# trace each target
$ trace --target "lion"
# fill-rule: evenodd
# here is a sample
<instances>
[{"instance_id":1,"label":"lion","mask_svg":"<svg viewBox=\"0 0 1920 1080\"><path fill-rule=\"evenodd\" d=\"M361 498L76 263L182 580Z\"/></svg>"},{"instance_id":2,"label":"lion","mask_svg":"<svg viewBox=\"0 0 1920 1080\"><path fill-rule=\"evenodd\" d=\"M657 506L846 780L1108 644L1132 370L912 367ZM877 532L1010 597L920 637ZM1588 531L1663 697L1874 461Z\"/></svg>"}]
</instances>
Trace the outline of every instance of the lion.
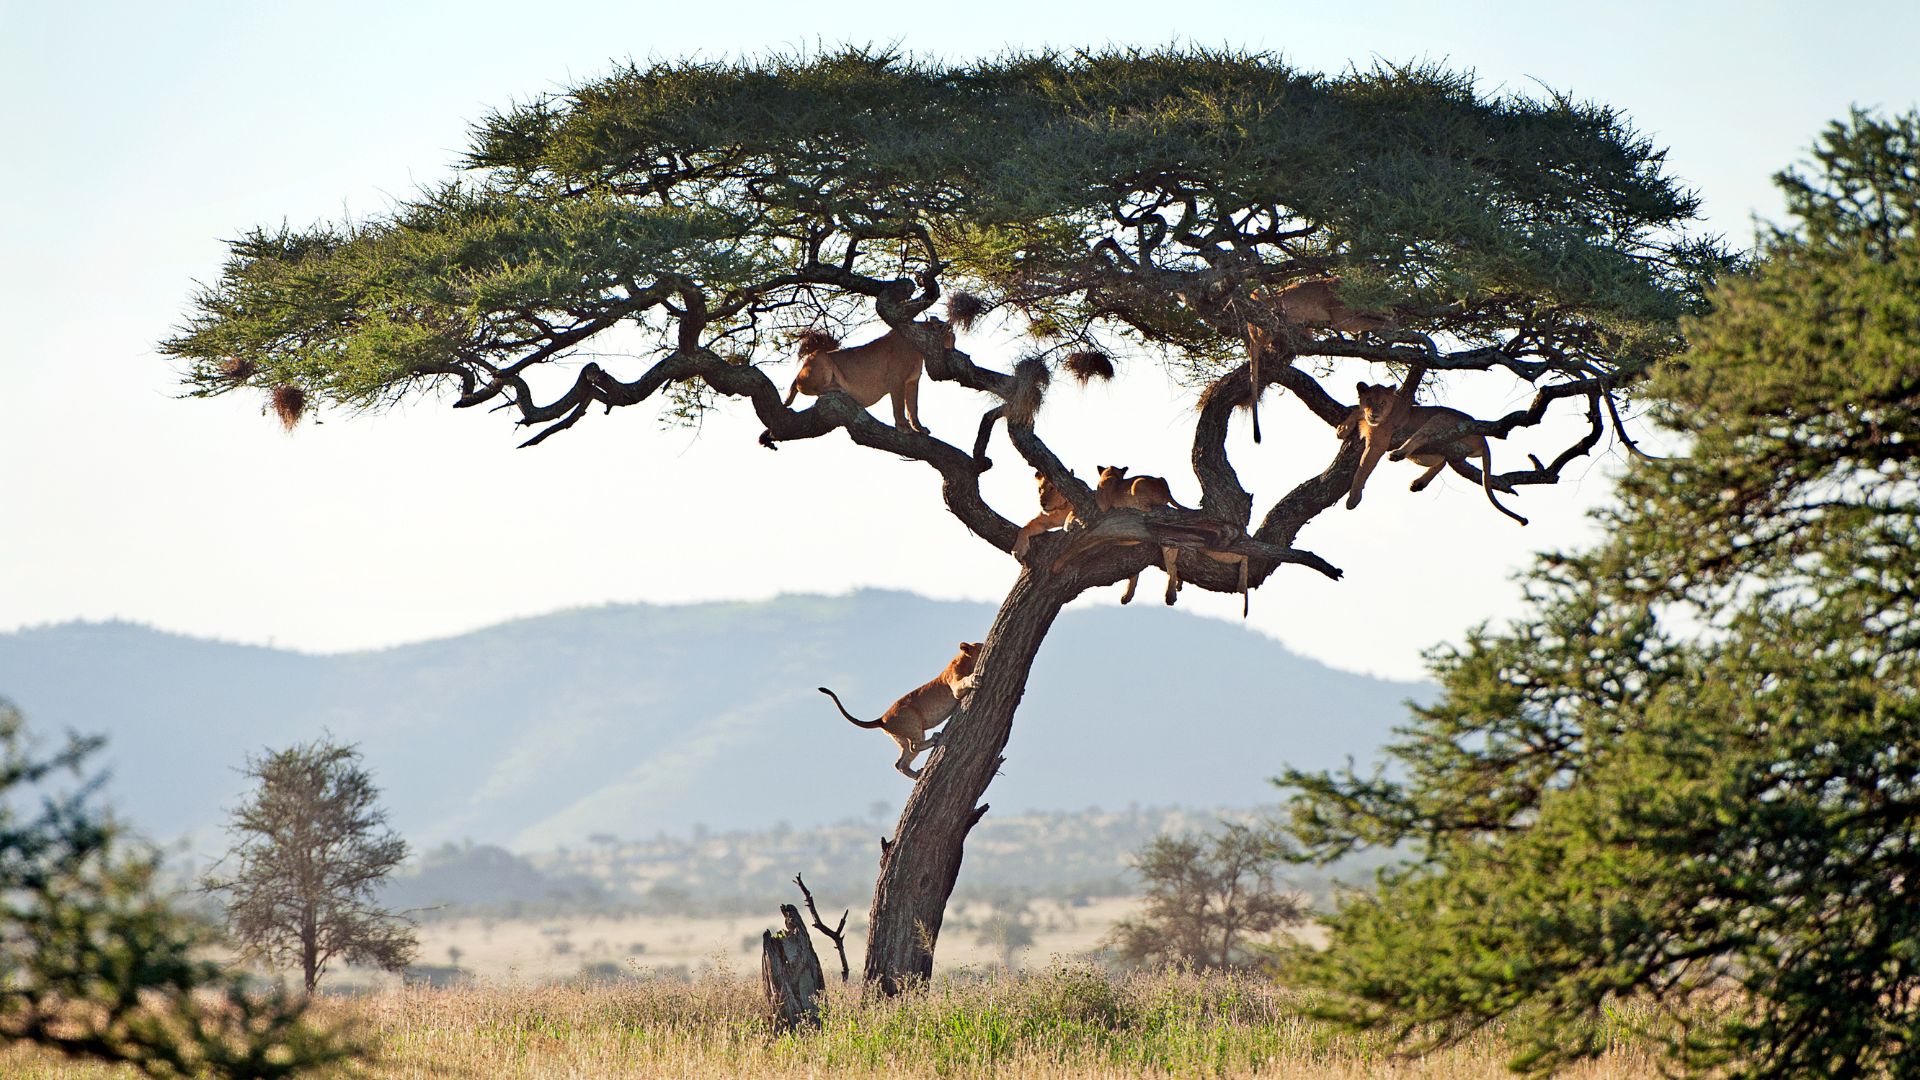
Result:
<instances>
[{"instance_id":1,"label":"lion","mask_svg":"<svg viewBox=\"0 0 1920 1080\"><path fill-rule=\"evenodd\" d=\"M1383 455L1394 461L1410 458L1428 470L1410 484L1410 491L1422 491L1450 463L1479 457L1482 486L1491 505L1524 526L1528 520L1500 504L1493 492L1489 442L1479 434L1448 436L1473 417L1454 408L1405 404L1394 387L1357 382L1359 401L1335 430L1344 440L1358 432L1364 443L1365 451L1350 485L1346 505L1350 510L1359 504L1365 483Z\"/></svg>"},{"instance_id":2,"label":"lion","mask_svg":"<svg viewBox=\"0 0 1920 1080\"><path fill-rule=\"evenodd\" d=\"M1357 310L1341 300L1337 292L1340 278L1333 276L1298 281L1272 294L1270 304L1272 312L1282 321L1297 327L1355 334L1396 329L1398 324L1390 314ZM1261 357L1275 346L1270 328L1258 320L1246 323L1251 391L1249 407L1253 441L1261 442L1257 403L1262 390L1259 372ZM1260 302L1267 299L1264 294L1256 292L1253 299Z\"/></svg>"},{"instance_id":3,"label":"lion","mask_svg":"<svg viewBox=\"0 0 1920 1080\"><path fill-rule=\"evenodd\" d=\"M1030 545L1032 537L1041 532L1063 527L1070 521L1077 520L1070 502L1043 473L1035 471L1041 512L1022 527L1011 549L1016 559L1023 559Z\"/></svg>"},{"instance_id":4,"label":"lion","mask_svg":"<svg viewBox=\"0 0 1920 1080\"><path fill-rule=\"evenodd\" d=\"M829 390L839 390L851 396L863 408L871 407L883 397L891 397L895 427L927 434L928 430L920 421L918 410L918 386L924 367L924 356L906 335L892 330L878 339L859 346L839 348L833 336L815 331L802 336L800 346L800 368L782 403L790 407L799 392L818 397ZM915 324L937 333L948 349L956 346L955 332L943 319L927 318Z\"/></svg>"},{"instance_id":5,"label":"lion","mask_svg":"<svg viewBox=\"0 0 1920 1080\"><path fill-rule=\"evenodd\" d=\"M1103 510L1121 507L1147 511L1168 506L1183 510L1192 510L1173 499L1168 482L1162 477L1146 475L1126 477L1126 466L1099 466L1095 497ZM1172 546L1162 546L1162 563L1169 580L1163 602L1173 606L1183 585L1178 568L1179 548ZM1248 563L1245 556L1208 551L1203 553L1218 562L1239 565L1244 618L1248 611ZM1121 598L1122 605L1129 603L1136 589L1138 574L1130 578Z\"/></svg>"},{"instance_id":6,"label":"lion","mask_svg":"<svg viewBox=\"0 0 1920 1080\"><path fill-rule=\"evenodd\" d=\"M1145 511L1168 506L1183 510L1192 510L1174 500L1166 479L1147 475L1127 477L1125 466L1098 466L1098 482L1093 494L1102 511L1123 507ZM1067 498L1040 472L1035 473L1042 511L1021 529L1011 549L1016 558L1023 558L1033 536L1050 529L1062 527L1077 519ZM1182 586L1178 571L1178 547L1162 546L1162 561L1170 579L1164 602L1173 604ZM1240 589L1243 596L1243 617L1247 611L1247 561L1244 556L1207 552L1207 556L1223 563L1239 563L1241 576ZM1137 589L1138 573L1129 579L1121 599L1122 604L1129 604Z\"/></svg>"},{"instance_id":7,"label":"lion","mask_svg":"<svg viewBox=\"0 0 1920 1080\"><path fill-rule=\"evenodd\" d=\"M1167 506L1188 510L1172 498L1170 488L1164 478L1146 475L1126 477L1127 466L1097 466L1097 484L1094 493L1102 511L1122 507L1146 511ZM1168 605L1174 604L1181 587L1178 572L1178 549L1163 545L1161 558L1169 580L1163 601ZM1130 602L1135 593L1139 576L1136 572L1128 581L1120 601L1124 605Z\"/></svg>"},{"instance_id":8,"label":"lion","mask_svg":"<svg viewBox=\"0 0 1920 1080\"><path fill-rule=\"evenodd\" d=\"M1298 326L1330 330L1341 333L1360 333L1392 329L1396 327L1395 319L1389 314L1358 310L1341 300L1337 292L1340 279L1334 276L1297 281L1280 290L1273 298L1273 307L1282 319Z\"/></svg>"},{"instance_id":9,"label":"lion","mask_svg":"<svg viewBox=\"0 0 1920 1080\"><path fill-rule=\"evenodd\" d=\"M974 673L977 656L984 643L961 642L958 653L938 676L901 697L876 720L864 721L851 716L834 692L823 685L818 691L830 697L845 718L859 727L884 729L900 747L901 754L894 767L909 778L918 778L921 773L910 764L917 755L938 745L944 732L929 736L927 732L945 722L958 707L961 695L972 690L976 680Z\"/></svg>"}]
</instances>

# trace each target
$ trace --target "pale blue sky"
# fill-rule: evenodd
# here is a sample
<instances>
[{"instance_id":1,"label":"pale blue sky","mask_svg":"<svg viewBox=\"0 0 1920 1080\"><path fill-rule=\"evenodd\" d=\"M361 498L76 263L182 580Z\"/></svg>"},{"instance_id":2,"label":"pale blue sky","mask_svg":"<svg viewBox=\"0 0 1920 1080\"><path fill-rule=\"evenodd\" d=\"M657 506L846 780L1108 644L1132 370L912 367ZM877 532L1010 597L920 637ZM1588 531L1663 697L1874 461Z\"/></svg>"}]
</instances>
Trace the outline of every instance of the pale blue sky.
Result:
<instances>
[{"instance_id":1,"label":"pale blue sky","mask_svg":"<svg viewBox=\"0 0 1920 1080\"><path fill-rule=\"evenodd\" d=\"M591 78L625 57L719 56L864 41L957 58L1014 47L1186 41L1276 50L1306 69L1424 58L1476 70L1485 86L1534 93L1541 84L1622 107L1670 156L1671 170L1703 193L1712 227L1744 242L1753 211L1776 212L1768 175L1798 157L1824 123L1857 104L1906 110L1920 100L1915 5L1661 4L714 4L24 4L14 0L0 22L0 238L0 401L0 629L72 618L125 617L192 633L321 649L366 647L461 630L514 615L611 600L678 601L879 585L997 600L1013 567L942 514L930 473L829 439L769 456L751 445L751 422L717 419L700 438L659 430L639 408L597 418L535 451L519 451L505 421L424 403L378 419L332 416L287 438L258 413L258 400L176 401L172 372L151 350L183 313L194 280L216 275L226 238L255 224L367 215L446 173L471 123L490 109ZM1508 575L1533 549L1576 540L1583 510L1606 493L1602 466L1558 488L1526 491L1527 530L1513 528L1458 482L1416 496L1372 491L1362 511L1330 513L1303 538L1349 571L1341 585L1285 575L1253 598L1254 625L1305 652L1350 668L1414 675L1419 648L1515 608ZM1076 465L1132 455L1136 471L1165 472L1185 495L1184 401L1144 370L1128 386L1092 391L1083 417L1061 405L1054 438ZM1257 494L1270 497L1324 463L1326 433L1296 425L1304 442L1235 449ZM951 386L932 388L926 410L937 431L967 429L980 404ZM1009 517L1027 513L1030 481L1007 468L989 493ZM1413 530L1443 550L1444 574L1402 558L1395 541ZM1427 601L1387 631L1363 615L1412 592ZM1224 617L1238 601L1187 592L1182 605ZM1006 343L965 343L986 360Z\"/></svg>"}]
</instances>

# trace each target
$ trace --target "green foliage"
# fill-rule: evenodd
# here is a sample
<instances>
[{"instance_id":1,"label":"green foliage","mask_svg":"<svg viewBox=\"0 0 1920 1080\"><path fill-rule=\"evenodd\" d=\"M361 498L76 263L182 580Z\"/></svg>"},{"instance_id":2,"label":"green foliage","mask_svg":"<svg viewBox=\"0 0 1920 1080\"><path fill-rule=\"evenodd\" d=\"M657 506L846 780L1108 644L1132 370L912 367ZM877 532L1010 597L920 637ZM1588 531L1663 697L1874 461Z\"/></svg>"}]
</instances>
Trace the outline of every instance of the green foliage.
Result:
<instances>
[{"instance_id":1,"label":"green foliage","mask_svg":"<svg viewBox=\"0 0 1920 1080\"><path fill-rule=\"evenodd\" d=\"M127 1064L152 1077L274 1078L291 1076L352 1056L349 1044L306 1020L304 1001L246 993L239 980L197 955L213 943L206 929L162 901L154 892L154 856L129 852L117 828L88 804L86 783L61 793L51 782L61 772L74 775L99 742L74 738L49 757L33 753L19 710L0 698L0 1040L38 1044L70 1056Z\"/></svg>"},{"instance_id":2,"label":"green foliage","mask_svg":"<svg viewBox=\"0 0 1920 1080\"><path fill-rule=\"evenodd\" d=\"M1689 437L1688 457L1636 465L1604 522L1610 539L1590 553L1542 558L1527 620L1431 657L1447 694L1404 730L1391 776L1292 775L1295 836L1317 857L1397 843L1411 858L1381 878L1378 896L1346 902L1331 919L1332 948L1290 957L1293 977L1334 992L1321 1011L1353 1026L1390 1031L1415 1049L1449 1042L1497 1021L1525 1046L1515 1065L1545 1071L1604 1050L1623 1002L1654 1004L1639 1025L1689 1072L1736 1076L1908 1075L1920 1067L1920 904L1920 560L1920 456L1914 452L1920 396L1920 241L1910 212L1920 177L1920 113L1883 121L1858 116L1823 137L1815 178L1784 174L1799 224L1771 235L1752 271L1722 282L1709 313L1689 326L1693 348L1653 382L1663 420Z\"/></svg>"},{"instance_id":3,"label":"green foliage","mask_svg":"<svg viewBox=\"0 0 1920 1080\"><path fill-rule=\"evenodd\" d=\"M1266 936L1303 918L1299 900L1275 880L1275 869L1284 854L1273 838L1246 825L1230 823L1213 835L1156 836L1137 856L1135 866L1145 884L1145 907L1141 917L1117 922L1107 942L1123 962L1134 965L1180 965L1202 970L1228 970L1250 966Z\"/></svg>"},{"instance_id":4,"label":"green foliage","mask_svg":"<svg viewBox=\"0 0 1920 1080\"><path fill-rule=\"evenodd\" d=\"M812 56L639 66L488 117L475 130L464 177L377 219L245 235L166 353L187 360L195 393L296 384L322 402L373 408L428 386L458 387L466 405L500 393L534 413L529 374L597 338L596 352L654 361L769 359L794 327L859 315L880 300L926 311L945 289L966 288L1067 344L1116 337L1164 347L1187 367L1212 371L1241 349L1231 308L1291 279L1340 270L1357 296L1402 307L1411 328L1451 332L1469 344L1512 342L1638 369L1675 345L1674 323L1721 256L1681 233L1697 202L1661 172L1662 156L1610 109L1562 98L1483 97L1469 75L1429 66L1383 67L1331 77L1294 70L1270 55L1189 49L1017 54L947 66L867 49ZM711 401L683 387L671 407L695 413ZM629 404L655 389L649 383L628 394L600 392L609 404ZM695 379L686 366L660 373L672 385Z\"/></svg>"},{"instance_id":5,"label":"green foliage","mask_svg":"<svg viewBox=\"0 0 1920 1080\"><path fill-rule=\"evenodd\" d=\"M311 994L332 959L399 971L409 963L418 946L409 921L376 907L373 894L388 873L406 858L406 842L385 828L386 813L376 805L378 794L355 748L325 739L249 759L247 774L259 782L255 790L235 811L229 829L236 841L227 858L235 864L230 876L209 875L205 888L225 894L229 932L254 956L273 964L291 964L300 968L306 991Z\"/></svg>"}]
</instances>

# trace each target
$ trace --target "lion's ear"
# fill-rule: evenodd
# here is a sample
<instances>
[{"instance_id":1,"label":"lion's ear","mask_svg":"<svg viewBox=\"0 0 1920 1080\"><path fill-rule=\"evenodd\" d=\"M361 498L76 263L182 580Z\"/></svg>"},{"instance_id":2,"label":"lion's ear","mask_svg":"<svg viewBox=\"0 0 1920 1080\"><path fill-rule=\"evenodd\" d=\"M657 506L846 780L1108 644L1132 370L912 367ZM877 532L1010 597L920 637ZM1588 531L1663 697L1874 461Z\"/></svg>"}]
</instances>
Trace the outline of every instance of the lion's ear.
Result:
<instances>
[{"instance_id":1,"label":"lion's ear","mask_svg":"<svg viewBox=\"0 0 1920 1080\"><path fill-rule=\"evenodd\" d=\"M1370 384L1364 381L1360 381L1356 383L1357 392L1363 394L1370 388Z\"/></svg>"}]
</instances>

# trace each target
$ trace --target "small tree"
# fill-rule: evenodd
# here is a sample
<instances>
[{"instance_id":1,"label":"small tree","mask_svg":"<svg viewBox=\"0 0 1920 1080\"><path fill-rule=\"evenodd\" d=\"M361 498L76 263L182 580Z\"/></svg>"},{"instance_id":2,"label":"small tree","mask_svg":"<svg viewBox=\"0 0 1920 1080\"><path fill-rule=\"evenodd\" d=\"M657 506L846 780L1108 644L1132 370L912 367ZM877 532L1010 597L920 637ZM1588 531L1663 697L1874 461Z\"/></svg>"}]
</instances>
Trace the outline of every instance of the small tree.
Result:
<instances>
[{"instance_id":1,"label":"small tree","mask_svg":"<svg viewBox=\"0 0 1920 1080\"><path fill-rule=\"evenodd\" d=\"M386 827L386 813L376 805L378 794L354 747L324 739L249 759L246 773L259 782L253 794L232 814L235 845L227 857L238 864L231 877L209 876L204 883L207 890L228 893L228 929L249 953L271 964L298 963L309 995L329 962L336 958L396 972L410 961L418 944L409 921L374 905L373 890L407 855L407 843Z\"/></svg>"},{"instance_id":2,"label":"small tree","mask_svg":"<svg viewBox=\"0 0 1920 1080\"><path fill-rule=\"evenodd\" d=\"M1243 824L1228 824L1220 834L1155 837L1138 855L1134 864L1147 883L1145 914L1139 920L1123 920L1115 926L1107 941L1125 962L1142 965L1181 963L1204 969L1224 969L1247 966L1252 959L1250 936L1267 934L1301 920L1303 913L1298 897L1281 889L1273 874L1283 852L1272 839Z\"/></svg>"},{"instance_id":3,"label":"small tree","mask_svg":"<svg viewBox=\"0 0 1920 1080\"><path fill-rule=\"evenodd\" d=\"M997 904L994 913L982 921L976 940L978 944L992 948L1004 967L1011 970L1019 953L1035 944L1036 940L1031 911L1023 901L1016 904Z\"/></svg>"},{"instance_id":4,"label":"small tree","mask_svg":"<svg viewBox=\"0 0 1920 1080\"><path fill-rule=\"evenodd\" d=\"M209 937L201 927L156 896L151 885L156 862L149 853L128 853L118 830L88 803L85 782L64 793L46 788L62 771L79 777L82 762L99 741L73 738L58 752L43 757L30 751L21 712L0 698L0 1043L27 1042L77 1057L128 1064L153 1077L203 1076L255 1080L284 1077L349 1056L353 1048L304 1020L305 1003L278 995L243 994L238 979L193 954Z\"/></svg>"}]
</instances>

